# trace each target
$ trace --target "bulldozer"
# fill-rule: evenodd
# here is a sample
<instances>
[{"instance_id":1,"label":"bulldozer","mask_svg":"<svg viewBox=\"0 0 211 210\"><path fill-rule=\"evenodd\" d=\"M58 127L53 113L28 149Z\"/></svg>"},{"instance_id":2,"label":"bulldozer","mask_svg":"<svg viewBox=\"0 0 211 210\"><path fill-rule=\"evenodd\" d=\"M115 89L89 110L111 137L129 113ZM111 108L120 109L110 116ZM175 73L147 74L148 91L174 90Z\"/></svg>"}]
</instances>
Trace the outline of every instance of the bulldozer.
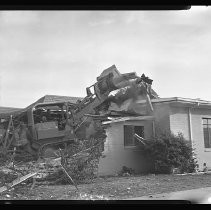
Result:
<instances>
[{"instance_id":1,"label":"bulldozer","mask_svg":"<svg viewBox=\"0 0 211 210\"><path fill-rule=\"evenodd\" d=\"M15 113L8 113L4 116L0 116L1 121L0 126L1 135L0 136L0 154L10 154L16 152L16 154L21 153L26 153L35 159L42 157L47 157L55 154L58 149L65 148L76 141L86 139L95 134L99 124L104 120L108 120L109 115L111 118L111 113L109 113L107 108L109 100L109 94L113 91L132 85L137 85L137 88L142 88L146 102L153 112L153 108L150 99L158 96L155 93L151 88L152 80L145 76L144 74L140 77L133 72L122 74L118 71L115 65L114 65L104 70L97 79L96 83L86 88L86 96L82 100L78 100L76 103L64 102L38 103L35 104Z\"/></svg>"}]
</instances>

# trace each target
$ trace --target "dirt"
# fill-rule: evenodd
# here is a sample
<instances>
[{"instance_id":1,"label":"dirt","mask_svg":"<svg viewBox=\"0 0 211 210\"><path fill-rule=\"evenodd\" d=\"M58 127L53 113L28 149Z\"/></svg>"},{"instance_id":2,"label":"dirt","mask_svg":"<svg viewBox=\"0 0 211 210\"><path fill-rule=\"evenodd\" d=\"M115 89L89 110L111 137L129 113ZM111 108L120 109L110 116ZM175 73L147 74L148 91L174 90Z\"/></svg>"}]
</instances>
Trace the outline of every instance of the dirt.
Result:
<instances>
[{"instance_id":1,"label":"dirt","mask_svg":"<svg viewBox=\"0 0 211 210\"><path fill-rule=\"evenodd\" d=\"M187 175L183 176L179 175L144 175L124 177L105 177L97 178L90 183L84 184L79 184L78 187L79 191L72 185L40 185L38 182L32 190L30 184L22 184L18 185L14 188L9 191L5 192L0 195L0 200L118 200L161 193L175 192L176 191L193 189L205 187L211 187L211 174L202 174L198 175Z\"/></svg>"}]
</instances>

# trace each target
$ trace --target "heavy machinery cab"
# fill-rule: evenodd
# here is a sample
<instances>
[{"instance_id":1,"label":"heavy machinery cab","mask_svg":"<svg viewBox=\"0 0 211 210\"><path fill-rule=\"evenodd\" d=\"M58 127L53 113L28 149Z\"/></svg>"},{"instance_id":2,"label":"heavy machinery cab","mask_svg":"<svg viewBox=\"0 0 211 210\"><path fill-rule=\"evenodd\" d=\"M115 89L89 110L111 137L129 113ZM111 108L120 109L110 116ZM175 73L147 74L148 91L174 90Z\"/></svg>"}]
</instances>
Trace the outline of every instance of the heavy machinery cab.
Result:
<instances>
[{"instance_id":1,"label":"heavy machinery cab","mask_svg":"<svg viewBox=\"0 0 211 210\"><path fill-rule=\"evenodd\" d=\"M68 117L69 113L68 112L67 102L58 102L56 103L44 103L36 104L35 106L28 110L28 122L29 130L30 128L32 134L33 140L37 140L53 138L62 137L66 136L65 135L65 130Z\"/></svg>"}]
</instances>

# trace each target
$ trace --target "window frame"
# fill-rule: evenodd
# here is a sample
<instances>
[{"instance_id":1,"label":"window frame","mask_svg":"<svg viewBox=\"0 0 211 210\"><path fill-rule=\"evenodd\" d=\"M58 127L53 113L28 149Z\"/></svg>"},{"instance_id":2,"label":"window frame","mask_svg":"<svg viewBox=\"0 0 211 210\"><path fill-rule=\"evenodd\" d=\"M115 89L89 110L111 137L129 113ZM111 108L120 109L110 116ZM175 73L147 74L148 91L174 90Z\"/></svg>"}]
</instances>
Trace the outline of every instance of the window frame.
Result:
<instances>
[{"instance_id":1,"label":"window frame","mask_svg":"<svg viewBox=\"0 0 211 210\"><path fill-rule=\"evenodd\" d=\"M209 147L205 147L206 146L205 143L205 134L204 129L206 125L206 129L207 127L208 129L210 125L210 129L211 127L211 117L205 116L203 116L202 119L202 126L203 134L204 146L204 151L207 152L211 152L211 130L209 133L209 128L208 130L208 141ZM207 120L207 121L205 124L204 121Z\"/></svg>"},{"instance_id":2,"label":"window frame","mask_svg":"<svg viewBox=\"0 0 211 210\"><path fill-rule=\"evenodd\" d=\"M136 125L127 124L123 125L123 133L124 137L123 135L124 141L124 148L128 149L131 148L139 148L140 146L140 144L134 143L138 141L133 135L135 134L135 127L142 127L143 136L142 136L144 139L145 135L145 126L143 125ZM126 144L125 135L125 127L128 126L132 126L133 130L133 133L131 138L133 139L133 144L130 145Z\"/></svg>"}]
</instances>

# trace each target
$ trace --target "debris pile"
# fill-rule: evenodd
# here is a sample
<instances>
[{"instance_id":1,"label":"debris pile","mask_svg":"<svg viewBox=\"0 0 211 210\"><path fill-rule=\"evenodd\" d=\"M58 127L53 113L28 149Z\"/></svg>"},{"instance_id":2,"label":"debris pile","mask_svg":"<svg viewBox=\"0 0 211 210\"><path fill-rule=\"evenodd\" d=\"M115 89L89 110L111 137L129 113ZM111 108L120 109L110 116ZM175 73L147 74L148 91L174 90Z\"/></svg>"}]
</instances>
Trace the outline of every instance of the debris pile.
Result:
<instances>
[{"instance_id":1,"label":"debris pile","mask_svg":"<svg viewBox=\"0 0 211 210\"><path fill-rule=\"evenodd\" d=\"M130 115L151 115L153 111L152 104L151 106L150 99L157 98L158 96L151 88L150 90L151 94L149 99L148 100L146 90L147 89L142 86L138 88L136 87L138 86L134 84L130 86L120 89L115 95L111 95L108 100L110 101L110 105L108 109L108 110L113 111L125 113L127 116ZM145 103L136 103L139 101L143 101ZM147 104L145 102L146 100Z\"/></svg>"},{"instance_id":2,"label":"debris pile","mask_svg":"<svg viewBox=\"0 0 211 210\"><path fill-rule=\"evenodd\" d=\"M96 175L95 173L97 169L98 164L98 160L101 154L103 147L103 142L106 137L101 135L101 140L99 136L95 139L93 137L92 141L82 142L84 143L78 142L78 145L72 145L65 151L60 150L60 157L56 158L44 158L36 161L24 162L16 163L15 161L7 163L3 166L0 169L1 174L0 179L0 193L2 193L29 179L30 184L33 180L32 186L34 187L35 183L40 184L73 184L77 189L77 184L81 181L94 178ZM77 183L74 181L76 179Z\"/></svg>"}]
</instances>

